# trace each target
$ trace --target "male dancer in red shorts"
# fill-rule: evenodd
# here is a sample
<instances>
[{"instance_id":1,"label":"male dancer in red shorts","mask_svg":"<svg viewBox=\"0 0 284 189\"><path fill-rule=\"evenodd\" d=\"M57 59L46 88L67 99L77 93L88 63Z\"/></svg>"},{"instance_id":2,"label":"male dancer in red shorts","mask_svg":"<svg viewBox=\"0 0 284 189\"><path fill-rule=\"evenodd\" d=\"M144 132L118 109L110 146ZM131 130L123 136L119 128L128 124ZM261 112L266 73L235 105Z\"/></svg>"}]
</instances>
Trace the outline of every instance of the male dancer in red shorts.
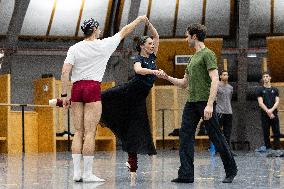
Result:
<instances>
[{"instance_id":1,"label":"male dancer in red shorts","mask_svg":"<svg viewBox=\"0 0 284 189\"><path fill-rule=\"evenodd\" d=\"M99 178L92 173L95 144L95 136L96 126L100 119L102 110L100 85L106 68L107 63L111 55L116 49L122 39L134 30L135 27L141 22L145 22L148 18L145 16L139 16L131 23L122 28L120 32L111 37L102 40L98 39L101 32L98 22L93 19L85 20L81 28L85 36L83 41L77 43L69 48L62 70L61 80L62 82L62 91L63 105L68 108L70 105L70 100L67 96L67 87L70 72L72 71L71 81L73 82L71 96L72 116L75 129L75 133L72 145L72 155L74 167L74 181L95 182L100 182L105 180L100 178ZM84 165L84 169L83 174L81 174L80 161L83 153Z\"/></svg>"}]
</instances>

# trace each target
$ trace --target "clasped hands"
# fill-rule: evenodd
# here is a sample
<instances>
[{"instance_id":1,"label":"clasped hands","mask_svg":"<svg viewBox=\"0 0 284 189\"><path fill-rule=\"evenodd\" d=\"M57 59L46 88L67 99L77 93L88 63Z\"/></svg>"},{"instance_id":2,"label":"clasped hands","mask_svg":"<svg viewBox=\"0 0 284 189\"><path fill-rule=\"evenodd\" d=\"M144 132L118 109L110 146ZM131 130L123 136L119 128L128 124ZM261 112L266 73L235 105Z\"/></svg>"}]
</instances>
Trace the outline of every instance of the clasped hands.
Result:
<instances>
[{"instance_id":1,"label":"clasped hands","mask_svg":"<svg viewBox=\"0 0 284 189\"><path fill-rule=\"evenodd\" d=\"M273 115L273 110L271 109L269 109L266 111L267 115L271 118L269 119L274 119L275 117L274 113Z\"/></svg>"},{"instance_id":2,"label":"clasped hands","mask_svg":"<svg viewBox=\"0 0 284 189\"><path fill-rule=\"evenodd\" d=\"M169 77L163 70L159 69L160 70L151 70L154 72L152 74L157 76L158 78L167 79Z\"/></svg>"}]
</instances>

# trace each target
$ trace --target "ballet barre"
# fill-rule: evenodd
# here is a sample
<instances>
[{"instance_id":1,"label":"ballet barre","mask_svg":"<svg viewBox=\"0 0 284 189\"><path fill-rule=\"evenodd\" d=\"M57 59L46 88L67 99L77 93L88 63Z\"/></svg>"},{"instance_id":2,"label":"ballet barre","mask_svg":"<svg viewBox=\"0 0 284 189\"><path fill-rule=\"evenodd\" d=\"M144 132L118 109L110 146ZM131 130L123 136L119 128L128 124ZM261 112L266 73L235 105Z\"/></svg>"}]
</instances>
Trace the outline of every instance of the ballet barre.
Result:
<instances>
[{"instance_id":1,"label":"ballet barre","mask_svg":"<svg viewBox=\"0 0 284 189\"><path fill-rule=\"evenodd\" d=\"M43 105L29 104L10 104L0 103L0 106L11 106L26 107L42 107L51 108L55 108L53 106L47 105Z\"/></svg>"},{"instance_id":2,"label":"ballet barre","mask_svg":"<svg viewBox=\"0 0 284 189\"><path fill-rule=\"evenodd\" d=\"M165 148L165 120L164 115L165 117L165 111L169 111L180 110L182 109L174 108L158 108L160 109L156 109L156 111L161 111L162 113L162 146L164 150Z\"/></svg>"}]
</instances>

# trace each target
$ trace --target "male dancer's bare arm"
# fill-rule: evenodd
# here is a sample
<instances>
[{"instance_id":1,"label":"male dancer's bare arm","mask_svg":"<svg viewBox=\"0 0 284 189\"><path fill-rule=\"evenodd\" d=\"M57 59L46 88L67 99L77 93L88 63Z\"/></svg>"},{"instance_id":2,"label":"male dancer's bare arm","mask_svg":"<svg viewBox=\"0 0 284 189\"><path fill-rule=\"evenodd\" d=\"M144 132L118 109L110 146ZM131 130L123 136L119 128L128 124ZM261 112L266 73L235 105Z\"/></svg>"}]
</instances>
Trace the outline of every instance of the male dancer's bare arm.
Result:
<instances>
[{"instance_id":1,"label":"male dancer's bare arm","mask_svg":"<svg viewBox=\"0 0 284 189\"><path fill-rule=\"evenodd\" d=\"M210 105L214 106L213 105L213 104L216 98L217 92L219 81L218 70L216 69L212 70L209 70L209 75L211 79L210 95L209 96L207 104Z\"/></svg>"},{"instance_id":2,"label":"male dancer's bare arm","mask_svg":"<svg viewBox=\"0 0 284 189\"><path fill-rule=\"evenodd\" d=\"M161 78L169 81L175 85L182 88L187 88L188 84L188 82L189 78L188 78L186 73L185 72L184 78L180 79L169 76L162 70L158 70L161 72L157 75L160 79Z\"/></svg>"},{"instance_id":3,"label":"male dancer's bare arm","mask_svg":"<svg viewBox=\"0 0 284 189\"><path fill-rule=\"evenodd\" d=\"M62 93L60 94L67 94L67 90L69 81L69 76L73 66L72 64L64 63L63 66L61 75L62 89ZM63 100L64 106L68 104L65 103L69 103L67 101Z\"/></svg>"},{"instance_id":4,"label":"male dancer's bare arm","mask_svg":"<svg viewBox=\"0 0 284 189\"><path fill-rule=\"evenodd\" d=\"M184 76L184 78L180 79L169 76L166 78L166 79L175 85L181 88L185 88L183 89L187 88L188 84L188 78L186 73Z\"/></svg>"},{"instance_id":5,"label":"male dancer's bare arm","mask_svg":"<svg viewBox=\"0 0 284 189\"><path fill-rule=\"evenodd\" d=\"M131 33L140 22L144 21L148 20L147 19L146 15L142 16L140 16L135 19L134 21L123 27L119 33L121 38L123 39L124 38Z\"/></svg>"},{"instance_id":6,"label":"male dancer's bare arm","mask_svg":"<svg viewBox=\"0 0 284 189\"><path fill-rule=\"evenodd\" d=\"M204 110L204 120L208 120L212 117L214 109L213 106L213 104L216 98L218 86L219 80L218 74L218 70L216 69L212 70L209 70L209 75L211 79L211 83L210 92L207 104Z\"/></svg>"}]
</instances>

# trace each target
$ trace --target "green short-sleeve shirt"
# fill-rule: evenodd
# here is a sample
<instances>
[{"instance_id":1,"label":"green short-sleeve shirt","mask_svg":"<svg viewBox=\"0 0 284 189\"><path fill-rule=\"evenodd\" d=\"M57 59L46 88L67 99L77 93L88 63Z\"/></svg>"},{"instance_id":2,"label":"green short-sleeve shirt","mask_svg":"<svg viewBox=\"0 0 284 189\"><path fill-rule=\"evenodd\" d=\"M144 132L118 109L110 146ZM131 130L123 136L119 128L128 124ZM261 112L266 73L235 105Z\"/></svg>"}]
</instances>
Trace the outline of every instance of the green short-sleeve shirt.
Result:
<instances>
[{"instance_id":1,"label":"green short-sleeve shirt","mask_svg":"<svg viewBox=\"0 0 284 189\"><path fill-rule=\"evenodd\" d=\"M188 100L189 102L208 101L209 96L210 92L211 83L211 79L209 75L209 70L217 69L217 60L214 52L206 47L194 54L189 62L185 71L186 74L189 79L189 86L188 91L189 89Z\"/></svg>"}]
</instances>

